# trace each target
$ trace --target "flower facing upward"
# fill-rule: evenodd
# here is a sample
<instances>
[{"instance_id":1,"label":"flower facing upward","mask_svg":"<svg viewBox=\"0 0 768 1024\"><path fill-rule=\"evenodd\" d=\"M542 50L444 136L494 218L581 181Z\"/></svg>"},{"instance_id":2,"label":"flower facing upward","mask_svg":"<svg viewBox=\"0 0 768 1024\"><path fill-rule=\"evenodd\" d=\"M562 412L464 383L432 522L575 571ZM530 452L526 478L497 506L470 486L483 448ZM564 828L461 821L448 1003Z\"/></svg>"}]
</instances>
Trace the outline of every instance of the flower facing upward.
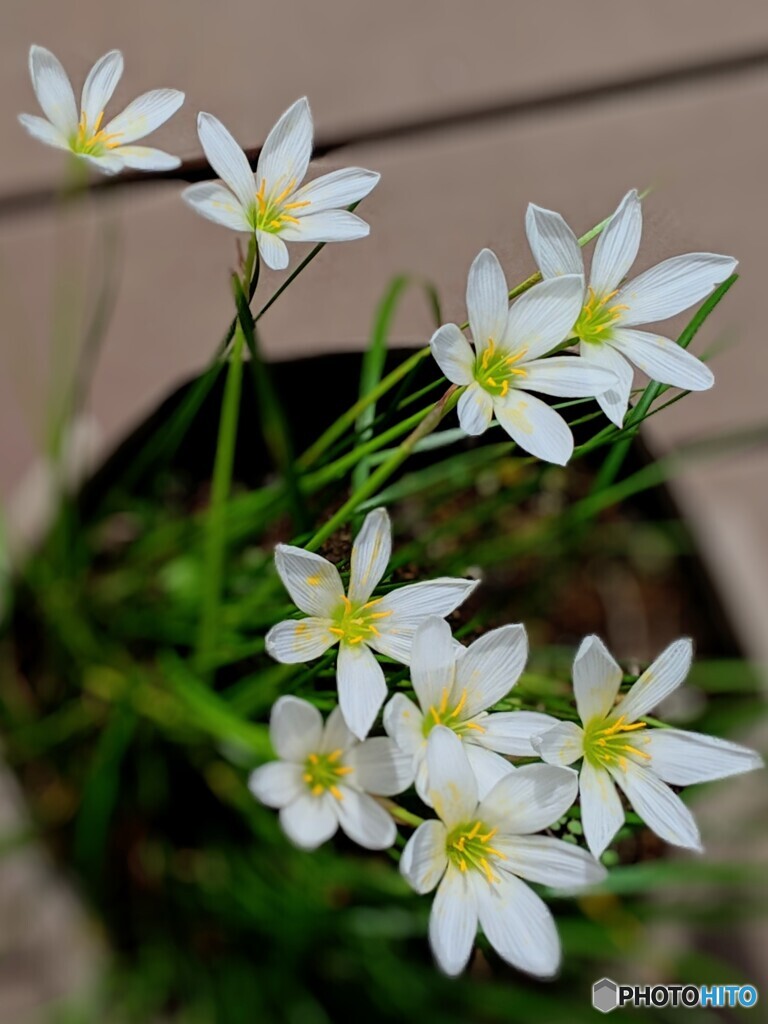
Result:
<instances>
[{"instance_id":1,"label":"flower facing upward","mask_svg":"<svg viewBox=\"0 0 768 1024\"><path fill-rule=\"evenodd\" d=\"M548 715L527 711L488 713L487 709L507 695L517 681L525 665L528 647L525 630L522 625L505 626L485 634L465 649L453 640L449 626L442 618L430 617L418 629L414 637L411 655L411 676L419 707L403 694L395 694L384 710L384 725L388 734L414 758L417 791L424 802L429 803L429 784L426 759L427 739L437 725L448 727L463 741L465 751L477 780L481 800L499 779L514 769L501 754L536 757L530 739L558 723Z\"/></svg>"},{"instance_id":2,"label":"flower facing upward","mask_svg":"<svg viewBox=\"0 0 768 1024\"><path fill-rule=\"evenodd\" d=\"M541 359L565 339L581 307L584 280L576 274L537 284L510 306L508 285L496 255L486 248L475 259L469 271L467 287L467 308L474 349L455 324L443 325L430 341L433 356L450 382L467 387L459 399L458 412L461 428L471 435L483 434L494 417L520 447L543 460L565 465L573 452L573 437L562 416L528 392L534 391L553 396L582 398L597 395L616 385L614 373L568 355Z\"/></svg>"},{"instance_id":3,"label":"flower facing upward","mask_svg":"<svg viewBox=\"0 0 768 1024\"><path fill-rule=\"evenodd\" d=\"M445 726L436 726L429 735L427 754L431 801L440 819L422 823L405 846L399 869L415 891L422 894L438 889L430 912L429 941L440 968L452 976L462 971L470 956L479 923L495 951L510 964L533 975L552 976L560 962L560 945L554 921L547 907L522 879L568 891L601 881L606 871L583 849L554 838L532 834L555 823L573 803L577 788L576 774L567 769L538 764L519 768L503 778L479 803L476 780L459 737Z\"/></svg>"},{"instance_id":4,"label":"flower facing upward","mask_svg":"<svg viewBox=\"0 0 768 1024\"><path fill-rule=\"evenodd\" d=\"M680 786L724 778L761 767L762 761L757 753L740 745L701 734L668 728L650 728L640 719L683 683L692 662L692 643L687 638L673 642L616 703L623 672L598 637L590 636L582 642L573 665L573 682L577 708L583 727L565 721L532 741L543 760L553 764L569 765L581 758L580 789L583 828L590 850L599 857L624 822L624 811L614 784L618 784L640 817L659 837L674 845L701 851L699 832L690 811L666 783Z\"/></svg>"},{"instance_id":5,"label":"flower facing upward","mask_svg":"<svg viewBox=\"0 0 768 1024\"><path fill-rule=\"evenodd\" d=\"M326 174L302 186L311 157L313 126L308 101L304 98L294 103L282 116L269 133L260 153L255 176L243 150L220 121L208 112L198 115L198 134L207 159L222 181L189 186L182 194L183 199L202 216L236 231L255 233L261 257L271 269L284 269L290 262L285 241L326 242L358 239L369 235L369 224L343 208L362 199L370 193L381 177L378 173L358 168L347 168Z\"/></svg>"},{"instance_id":6,"label":"flower facing upward","mask_svg":"<svg viewBox=\"0 0 768 1024\"><path fill-rule=\"evenodd\" d=\"M413 778L411 762L390 739L378 737L359 743L346 726L338 707L333 710L324 725L319 711L309 702L290 696L278 698L272 709L269 737L280 760L263 765L252 773L249 783L252 793L265 805L279 809L282 828L294 844L305 849L314 849L335 834L339 826L353 841L369 849L385 849L394 843L396 828L393 819L369 794L392 797L408 788Z\"/></svg>"},{"instance_id":7,"label":"flower facing upward","mask_svg":"<svg viewBox=\"0 0 768 1024\"><path fill-rule=\"evenodd\" d=\"M602 409L615 425L621 426L627 410L633 377L631 362L655 381L693 391L711 388L715 379L707 366L668 337L637 330L638 325L666 320L700 301L735 271L738 262L730 257L706 253L694 253L670 258L625 283L624 279L637 256L642 230L642 211L640 198L634 189L626 195L598 239L592 261L589 285L571 334L580 339L580 354L592 365L611 370L617 376L617 386L597 397ZM584 273L583 255L575 235L560 214L529 204L525 227L532 252L545 279Z\"/></svg>"},{"instance_id":8,"label":"flower facing upward","mask_svg":"<svg viewBox=\"0 0 768 1024\"><path fill-rule=\"evenodd\" d=\"M30 48L29 65L33 88L46 118L21 113L19 120L29 133L39 140L58 149L68 150L106 174L114 174L125 168L148 170L165 170L179 167L180 159L157 149L132 144L158 128L177 111L184 101L184 93L174 89L157 89L144 94L132 102L118 115L104 125L104 111L123 73L123 54L115 50L104 55L89 72L83 88L79 116L71 83L59 60L47 49L34 45Z\"/></svg>"},{"instance_id":9,"label":"flower facing upward","mask_svg":"<svg viewBox=\"0 0 768 1024\"><path fill-rule=\"evenodd\" d=\"M270 630L265 640L268 653L280 663L299 663L314 660L335 644L339 645L337 672L339 702L347 725L359 739L365 739L388 692L382 668L374 656L373 650L408 665L415 628L429 615L447 616L467 598L478 582L455 578L445 578L402 586L377 599L370 596L385 574L391 553L391 526L386 509L376 509L367 515L352 548L348 592L344 589L337 567L319 555L286 545L277 545L275 557L277 570L294 603L309 617L282 621Z\"/></svg>"}]
</instances>

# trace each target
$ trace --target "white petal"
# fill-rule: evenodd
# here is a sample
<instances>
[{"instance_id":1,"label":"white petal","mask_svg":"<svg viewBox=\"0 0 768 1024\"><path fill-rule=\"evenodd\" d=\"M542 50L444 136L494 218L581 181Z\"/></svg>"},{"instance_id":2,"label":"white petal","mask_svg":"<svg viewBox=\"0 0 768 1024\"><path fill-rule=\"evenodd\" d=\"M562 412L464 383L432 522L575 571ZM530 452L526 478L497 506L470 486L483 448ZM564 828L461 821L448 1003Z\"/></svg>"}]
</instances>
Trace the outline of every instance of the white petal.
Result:
<instances>
[{"instance_id":1,"label":"white petal","mask_svg":"<svg viewBox=\"0 0 768 1024\"><path fill-rule=\"evenodd\" d=\"M413 756L403 751L394 740L387 737L374 737L366 740L354 748L347 757L346 763L355 769L353 779L355 784L365 791L376 795L389 796L400 794L413 783L414 775Z\"/></svg>"},{"instance_id":2,"label":"white petal","mask_svg":"<svg viewBox=\"0 0 768 1024\"><path fill-rule=\"evenodd\" d=\"M436 726L429 734L427 745L427 768L429 783L429 794L432 805L441 819L449 829L462 822L466 822L476 811L478 800L477 783L460 739L455 733L443 726Z\"/></svg>"},{"instance_id":3,"label":"white petal","mask_svg":"<svg viewBox=\"0 0 768 1024\"><path fill-rule=\"evenodd\" d=\"M763 760L757 752L739 744L702 734L672 729L654 729L647 732L643 749L651 758L649 765L653 772L665 782L681 786L720 779L750 771L763 767Z\"/></svg>"},{"instance_id":4,"label":"white petal","mask_svg":"<svg viewBox=\"0 0 768 1024\"><path fill-rule=\"evenodd\" d=\"M281 760L299 763L303 763L309 755L320 750L323 732L323 723L321 714L315 706L304 700L290 695L286 695L279 698L273 706L270 719L270 739L275 752Z\"/></svg>"},{"instance_id":5,"label":"white petal","mask_svg":"<svg viewBox=\"0 0 768 1024\"><path fill-rule=\"evenodd\" d=\"M595 857L599 857L607 847L623 824L625 819L624 809L611 777L606 770L594 767L586 759L581 768L579 786L582 820L585 837L590 850Z\"/></svg>"},{"instance_id":6,"label":"white petal","mask_svg":"<svg viewBox=\"0 0 768 1024\"><path fill-rule=\"evenodd\" d=\"M626 275L636 258L642 232L642 206L636 190L631 190L622 200L609 223L599 236L593 257L590 278L590 284L596 295L602 297L614 291Z\"/></svg>"},{"instance_id":7,"label":"white petal","mask_svg":"<svg viewBox=\"0 0 768 1024\"><path fill-rule=\"evenodd\" d=\"M390 737L395 741L401 750L412 756L424 745L425 741L423 730L423 715L420 709L407 697L403 694L398 693L393 696L384 709L383 722L385 730Z\"/></svg>"},{"instance_id":8,"label":"white petal","mask_svg":"<svg viewBox=\"0 0 768 1024\"><path fill-rule=\"evenodd\" d=\"M461 428L470 436L478 436L485 432L490 424L493 414L493 403L490 394L477 383L473 381L460 396L457 408L457 412Z\"/></svg>"},{"instance_id":9,"label":"white petal","mask_svg":"<svg viewBox=\"0 0 768 1024\"><path fill-rule=\"evenodd\" d=\"M609 344L588 343L581 341L579 349L581 358L593 365L614 373L616 381L609 390L597 396L598 404L611 422L620 427L623 425L629 402L634 376L632 367L622 355Z\"/></svg>"},{"instance_id":10,"label":"white petal","mask_svg":"<svg viewBox=\"0 0 768 1024\"><path fill-rule=\"evenodd\" d=\"M530 361L545 355L568 337L581 311L584 294L583 278L576 275L565 275L536 284L516 300L511 306L504 332L503 346L513 352L525 351L525 360Z\"/></svg>"},{"instance_id":11,"label":"white petal","mask_svg":"<svg viewBox=\"0 0 768 1024\"><path fill-rule=\"evenodd\" d=\"M477 895L480 925L488 940L501 957L516 968L538 977L550 977L556 973L560 962L560 944L552 915L542 900L521 880L506 872L500 872L499 881L489 884L479 876L474 887Z\"/></svg>"},{"instance_id":12,"label":"white petal","mask_svg":"<svg viewBox=\"0 0 768 1024\"><path fill-rule=\"evenodd\" d=\"M252 232L252 227L238 199L229 189L216 182L206 182L187 187L181 194L182 199L199 214L214 222L236 231Z\"/></svg>"},{"instance_id":13,"label":"white petal","mask_svg":"<svg viewBox=\"0 0 768 1024\"><path fill-rule=\"evenodd\" d=\"M326 719L321 746L318 752L329 753L337 751L347 752L357 745L358 741L347 725L338 704L332 710Z\"/></svg>"},{"instance_id":14,"label":"white petal","mask_svg":"<svg viewBox=\"0 0 768 1024\"><path fill-rule=\"evenodd\" d=\"M36 115L19 114L18 118L20 122L30 134L39 141L56 148L66 150L70 148L67 138L62 134L60 130L47 120Z\"/></svg>"},{"instance_id":15,"label":"white petal","mask_svg":"<svg viewBox=\"0 0 768 1024\"><path fill-rule=\"evenodd\" d=\"M248 783L250 791L261 803L273 808L281 808L306 793L307 787L302 777L303 773L302 766L292 763L274 761L257 768L250 776Z\"/></svg>"},{"instance_id":16,"label":"white petal","mask_svg":"<svg viewBox=\"0 0 768 1024\"><path fill-rule=\"evenodd\" d=\"M572 455L574 443L570 429L563 418L553 409L535 396L517 391L512 391L503 402L495 405L496 418L504 429L520 448L541 460L561 465L566 465Z\"/></svg>"},{"instance_id":17,"label":"white petal","mask_svg":"<svg viewBox=\"0 0 768 1024\"><path fill-rule=\"evenodd\" d=\"M553 824L571 807L576 797L578 785L578 774L571 769L543 764L521 766L500 782L482 802L477 813L479 818L493 827L498 827L503 834L526 834L536 832Z\"/></svg>"},{"instance_id":18,"label":"white petal","mask_svg":"<svg viewBox=\"0 0 768 1024\"><path fill-rule=\"evenodd\" d=\"M109 175L113 175L118 173L123 169L124 165L117 149L101 156L96 156L88 154L78 154L78 157L93 167L101 173Z\"/></svg>"},{"instance_id":19,"label":"white petal","mask_svg":"<svg viewBox=\"0 0 768 1024\"><path fill-rule=\"evenodd\" d=\"M119 114L108 123L104 130L109 134L120 134L119 142L120 146L140 139L149 134L164 123L182 106L185 96L183 92L173 89L158 89L147 92L135 99Z\"/></svg>"},{"instance_id":20,"label":"white petal","mask_svg":"<svg viewBox=\"0 0 768 1024\"><path fill-rule=\"evenodd\" d=\"M559 213L529 203L526 214L526 233L535 260L544 278L550 278L570 274L583 275L584 270L582 253L575 234Z\"/></svg>"},{"instance_id":21,"label":"white petal","mask_svg":"<svg viewBox=\"0 0 768 1024\"><path fill-rule=\"evenodd\" d=\"M181 159L161 150L149 147L127 145L118 147L117 152L126 167L150 171L155 170L159 171L175 169L181 165Z\"/></svg>"},{"instance_id":22,"label":"white petal","mask_svg":"<svg viewBox=\"0 0 768 1024\"><path fill-rule=\"evenodd\" d=\"M317 213L332 209L346 207L365 198L379 182L381 175L377 172L355 167L333 171L306 184L291 196L291 202L307 202L311 205L303 209L312 213Z\"/></svg>"},{"instance_id":23,"label":"white petal","mask_svg":"<svg viewBox=\"0 0 768 1024\"><path fill-rule=\"evenodd\" d=\"M410 664L413 639L419 621L407 622L401 622L394 617L384 620L387 625L378 624L379 634L367 641L371 648L384 655L405 664Z\"/></svg>"},{"instance_id":24,"label":"white petal","mask_svg":"<svg viewBox=\"0 0 768 1024\"><path fill-rule=\"evenodd\" d=\"M416 792L420 800L428 807L432 808L432 802L429 793L429 782L426 755L426 738L421 747L414 756L415 774L415 786Z\"/></svg>"},{"instance_id":25,"label":"white petal","mask_svg":"<svg viewBox=\"0 0 768 1024\"><path fill-rule=\"evenodd\" d=\"M447 324L440 327L431 338L430 345L433 356L444 374L452 383L463 385L470 385L474 380L475 353L467 340L456 324Z\"/></svg>"},{"instance_id":26,"label":"white petal","mask_svg":"<svg viewBox=\"0 0 768 1024\"><path fill-rule=\"evenodd\" d=\"M582 722L586 724L594 718L606 718L613 707L623 676L622 670L598 636L590 635L583 640L575 657L573 669L573 682L577 708Z\"/></svg>"},{"instance_id":27,"label":"white petal","mask_svg":"<svg viewBox=\"0 0 768 1024\"><path fill-rule=\"evenodd\" d=\"M650 324L671 317L695 304L708 295L735 271L738 264L732 257L706 253L694 253L671 258L650 269L625 285L615 299L616 303L629 305L629 309L622 315L622 324Z\"/></svg>"},{"instance_id":28,"label":"white petal","mask_svg":"<svg viewBox=\"0 0 768 1024\"><path fill-rule=\"evenodd\" d=\"M429 927L430 946L440 969L450 976L458 975L465 967L471 954L477 930L477 914L475 897L469 879L451 864L440 884L431 909Z\"/></svg>"},{"instance_id":29,"label":"white petal","mask_svg":"<svg viewBox=\"0 0 768 1024\"><path fill-rule=\"evenodd\" d=\"M673 386L692 391L708 390L714 383L714 376L709 367L673 340L662 336L627 328L618 328L613 331L610 344L652 379Z\"/></svg>"},{"instance_id":30,"label":"white petal","mask_svg":"<svg viewBox=\"0 0 768 1024\"><path fill-rule=\"evenodd\" d=\"M478 797L481 801L496 785L500 781L515 770L512 764L500 755L476 745L472 741L464 740L464 748L477 783Z\"/></svg>"},{"instance_id":31,"label":"white petal","mask_svg":"<svg viewBox=\"0 0 768 1024\"><path fill-rule=\"evenodd\" d=\"M448 862L446 852L447 831L442 821L431 819L420 825L408 841L403 851L399 866L401 873L411 887L418 893L423 895L435 888L446 869Z\"/></svg>"},{"instance_id":32,"label":"white petal","mask_svg":"<svg viewBox=\"0 0 768 1024\"><path fill-rule=\"evenodd\" d=\"M109 52L99 59L89 72L82 91L81 104L81 110L85 117L88 133L93 132L97 120L103 113L107 104L112 96L123 72L123 57L120 51L114 50Z\"/></svg>"},{"instance_id":33,"label":"white petal","mask_svg":"<svg viewBox=\"0 0 768 1024\"><path fill-rule=\"evenodd\" d=\"M338 826L338 820L334 809L335 799L327 792L317 796L307 794L287 805L280 812L280 823L288 838L299 848L310 850L315 849L334 835Z\"/></svg>"},{"instance_id":34,"label":"white petal","mask_svg":"<svg viewBox=\"0 0 768 1024\"><path fill-rule=\"evenodd\" d=\"M279 228L280 236L287 241L314 242L329 242L355 240L368 236L370 232L370 225L354 213L343 210L331 210L323 212L310 213L297 217L298 223L288 223Z\"/></svg>"},{"instance_id":35,"label":"white petal","mask_svg":"<svg viewBox=\"0 0 768 1024\"><path fill-rule=\"evenodd\" d=\"M456 691L466 691L466 701L461 714L462 719L470 719L498 702L513 688L525 666L528 654L528 641L524 626L517 624L506 626L490 631L473 642L459 658L456 664Z\"/></svg>"},{"instance_id":36,"label":"white petal","mask_svg":"<svg viewBox=\"0 0 768 1024\"><path fill-rule=\"evenodd\" d=\"M283 270L288 266L289 256L287 247L281 238L272 233L259 230L256 233L260 257L271 270Z\"/></svg>"},{"instance_id":37,"label":"white petal","mask_svg":"<svg viewBox=\"0 0 768 1024\"><path fill-rule=\"evenodd\" d=\"M439 707L444 697L447 701L452 693L455 674L456 650L450 626L439 616L430 616L421 623L414 634L411 651L411 676L412 684L421 708L426 715L431 707Z\"/></svg>"},{"instance_id":38,"label":"white petal","mask_svg":"<svg viewBox=\"0 0 768 1024\"><path fill-rule=\"evenodd\" d=\"M468 276L466 299L470 327L477 352L482 352L490 340L498 343L503 336L509 307L508 287L504 273L496 256L490 249L483 249L474 260L470 268Z\"/></svg>"},{"instance_id":39,"label":"white petal","mask_svg":"<svg viewBox=\"0 0 768 1024\"><path fill-rule=\"evenodd\" d=\"M692 643L690 639L684 638L671 643L637 680L615 709L615 714L624 716L631 723L652 710L683 683L690 669L693 653Z\"/></svg>"},{"instance_id":40,"label":"white petal","mask_svg":"<svg viewBox=\"0 0 768 1024\"><path fill-rule=\"evenodd\" d=\"M55 126L64 137L68 138L77 131L79 121L75 99L69 79L61 64L54 54L42 47L34 45L30 48L29 67L34 91L42 109L48 120Z\"/></svg>"},{"instance_id":41,"label":"white petal","mask_svg":"<svg viewBox=\"0 0 768 1024\"><path fill-rule=\"evenodd\" d=\"M405 663L409 663L412 640L415 629L422 620L431 615L444 617L450 614L465 601L480 582L446 577L403 586L385 595L378 606L379 611L393 611L392 617L379 620L379 629L382 635L370 644L378 651Z\"/></svg>"},{"instance_id":42,"label":"white petal","mask_svg":"<svg viewBox=\"0 0 768 1024\"><path fill-rule=\"evenodd\" d=\"M348 596L354 606L361 605L368 601L373 591L383 577L391 557L392 543L392 530L388 512L383 508L378 508L369 513L366 517L352 547Z\"/></svg>"},{"instance_id":43,"label":"white petal","mask_svg":"<svg viewBox=\"0 0 768 1024\"><path fill-rule=\"evenodd\" d=\"M540 736L558 724L556 719L546 714L527 711L512 711L491 714L481 719L479 723L485 731L473 734L472 742L502 754L529 757L538 755L531 742L532 737Z\"/></svg>"},{"instance_id":44,"label":"white petal","mask_svg":"<svg viewBox=\"0 0 768 1024\"><path fill-rule=\"evenodd\" d=\"M613 776L626 795L635 811L656 834L670 844L698 851L702 850L699 832L691 812L674 792L650 770L628 761L625 769L612 771Z\"/></svg>"},{"instance_id":45,"label":"white petal","mask_svg":"<svg viewBox=\"0 0 768 1024\"><path fill-rule=\"evenodd\" d=\"M264 180L266 195L286 189L293 182L292 188L297 188L305 176L311 155L313 130L311 113L307 99L303 98L294 103L280 118L268 134L259 157L256 175L260 186Z\"/></svg>"},{"instance_id":46,"label":"white petal","mask_svg":"<svg viewBox=\"0 0 768 1024\"><path fill-rule=\"evenodd\" d=\"M235 194L246 212L251 210L255 203L256 190L253 175L245 153L225 126L214 116L208 113L202 112L198 114L197 124L200 141L208 161L217 174Z\"/></svg>"},{"instance_id":47,"label":"white petal","mask_svg":"<svg viewBox=\"0 0 768 1024\"><path fill-rule=\"evenodd\" d=\"M541 359L525 364L526 377L522 380L526 389L553 396L564 397L595 397L611 389L616 383L616 378L612 371L591 364L577 356L554 356L545 359Z\"/></svg>"},{"instance_id":48,"label":"white petal","mask_svg":"<svg viewBox=\"0 0 768 1024\"><path fill-rule=\"evenodd\" d=\"M376 850L387 849L393 845L397 832L394 820L373 798L364 793L360 793L348 786L341 786L340 790L342 797L336 808L340 826L350 839L366 849Z\"/></svg>"},{"instance_id":49,"label":"white petal","mask_svg":"<svg viewBox=\"0 0 768 1024\"><path fill-rule=\"evenodd\" d=\"M321 556L294 546L279 544L275 550L275 564L281 580L297 607L308 615L325 617L334 615L343 604L344 589L336 566Z\"/></svg>"},{"instance_id":50,"label":"white petal","mask_svg":"<svg viewBox=\"0 0 768 1024\"><path fill-rule=\"evenodd\" d=\"M320 656L338 641L338 637L328 630L332 623L329 619L309 617L301 620L284 620L270 629L265 638L266 650L273 659L284 664L294 664L308 662Z\"/></svg>"},{"instance_id":51,"label":"white petal","mask_svg":"<svg viewBox=\"0 0 768 1024\"><path fill-rule=\"evenodd\" d=\"M571 891L598 883L606 877L606 870L587 851L573 844L549 837L535 835L531 836L518 836L495 840L494 844L507 858L499 867L519 877L563 891Z\"/></svg>"},{"instance_id":52,"label":"white petal","mask_svg":"<svg viewBox=\"0 0 768 1024\"><path fill-rule=\"evenodd\" d=\"M552 728L532 738L532 744L539 756L546 762L553 765L569 765L583 756L583 731L576 723L566 721L559 723Z\"/></svg>"},{"instance_id":53,"label":"white petal","mask_svg":"<svg viewBox=\"0 0 768 1024\"><path fill-rule=\"evenodd\" d=\"M382 669L373 654L365 644L350 645L343 642L340 647L337 666L337 675L339 703L346 722L351 731L361 740L366 737L387 695L387 688Z\"/></svg>"}]
</instances>

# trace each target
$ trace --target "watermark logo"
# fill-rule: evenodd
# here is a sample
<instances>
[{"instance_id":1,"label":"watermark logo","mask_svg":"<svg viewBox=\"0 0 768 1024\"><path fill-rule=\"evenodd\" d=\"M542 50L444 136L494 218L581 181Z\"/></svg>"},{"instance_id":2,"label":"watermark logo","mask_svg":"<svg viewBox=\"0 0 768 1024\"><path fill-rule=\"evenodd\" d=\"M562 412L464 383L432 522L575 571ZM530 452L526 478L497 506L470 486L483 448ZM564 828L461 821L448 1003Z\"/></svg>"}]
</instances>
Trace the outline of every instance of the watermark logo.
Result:
<instances>
[{"instance_id":1,"label":"watermark logo","mask_svg":"<svg viewBox=\"0 0 768 1024\"><path fill-rule=\"evenodd\" d=\"M602 978L594 983L592 989L592 1006L602 1013L609 1013L615 1009L628 1006L646 1007L721 1008L752 1008L758 1003L758 991L754 985L648 985L620 984L609 978Z\"/></svg>"}]
</instances>

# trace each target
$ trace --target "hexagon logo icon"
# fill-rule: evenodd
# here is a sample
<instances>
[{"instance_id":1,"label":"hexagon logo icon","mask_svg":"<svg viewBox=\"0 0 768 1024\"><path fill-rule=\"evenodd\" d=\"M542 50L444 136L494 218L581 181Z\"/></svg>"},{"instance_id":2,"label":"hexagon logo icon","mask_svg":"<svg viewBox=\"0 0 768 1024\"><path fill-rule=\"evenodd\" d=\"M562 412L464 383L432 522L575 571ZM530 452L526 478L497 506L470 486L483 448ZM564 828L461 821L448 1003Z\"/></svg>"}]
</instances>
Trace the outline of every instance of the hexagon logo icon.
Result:
<instances>
[{"instance_id":1,"label":"hexagon logo icon","mask_svg":"<svg viewBox=\"0 0 768 1024\"><path fill-rule=\"evenodd\" d=\"M594 1008L603 1013L608 1013L615 1009L618 1005L618 985L612 980L608 978L603 978L593 984L592 995L592 1004Z\"/></svg>"}]
</instances>

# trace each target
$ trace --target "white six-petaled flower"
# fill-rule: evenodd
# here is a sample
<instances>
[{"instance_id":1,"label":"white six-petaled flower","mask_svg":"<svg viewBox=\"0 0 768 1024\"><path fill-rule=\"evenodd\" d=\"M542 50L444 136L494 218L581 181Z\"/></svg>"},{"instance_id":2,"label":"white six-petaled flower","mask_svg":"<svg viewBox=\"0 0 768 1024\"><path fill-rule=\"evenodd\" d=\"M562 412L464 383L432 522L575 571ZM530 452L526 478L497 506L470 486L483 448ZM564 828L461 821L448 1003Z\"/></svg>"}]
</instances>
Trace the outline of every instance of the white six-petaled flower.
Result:
<instances>
[{"instance_id":1,"label":"white six-petaled flower","mask_svg":"<svg viewBox=\"0 0 768 1024\"><path fill-rule=\"evenodd\" d=\"M206 157L222 181L189 186L181 197L201 215L232 230L256 234L260 256L270 268L278 270L287 267L289 258L285 241L328 242L358 239L369 235L369 225L355 214L343 208L366 197L380 180L379 173L359 168L347 168L331 172L301 186L312 155L313 125L308 101L303 97L289 108L270 131L260 153L255 176L244 152L224 125L209 112L198 115L198 134Z\"/></svg>"},{"instance_id":2,"label":"white six-petaled flower","mask_svg":"<svg viewBox=\"0 0 768 1024\"><path fill-rule=\"evenodd\" d=\"M429 927L430 944L439 966L451 976L461 972L469 959L479 923L489 942L503 959L525 972L544 977L554 975L560 962L560 945L553 917L543 902L521 878L568 892L601 881L606 870L584 849L551 837L532 835L556 822L574 802L577 789L576 774L568 769L539 764L520 767L504 778L479 802L476 780L458 735L442 725L430 733L427 750L430 797L440 820L429 820L420 825L405 847L400 862L401 873L416 892L424 894L438 887L431 911Z\"/></svg>"},{"instance_id":3,"label":"white six-petaled flower","mask_svg":"<svg viewBox=\"0 0 768 1024\"><path fill-rule=\"evenodd\" d=\"M550 764L569 765L581 758L580 797L583 828L590 850L599 857L624 822L624 811L614 783L620 787L639 816L666 842L701 851L699 832L691 812L667 784L680 786L724 778L762 767L762 758L747 747L706 735L669 728L650 728L640 720L685 681L692 659L691 640L679 639L666 648L617 703L616 699L624 673L597 636L589 636L582 642L573 665L573 686L582 728L571 722L563 722L532 741L542 758Z\"/></svg>"},{"instance_id":4,"label":"white six-petaled flower","mask_svg":"<svg viewBox=\"0 0 768 1024\"><path fill-rule=\"evenodd\" d=\"M308 618L280 621L266 636L267 652L280 663L299 663L313 660L338 643L337 674L339 701L347 725L359 739L365 739L388 692L383 671L372 651L376 651L407 665L410 660L411 645L416 628L429 615L446 616L456 609L477 585L477 581L447 578L404 585L377 599L370 596L385 574L391 553L391 525L386 509L377 509L368 514L352 547L348 593L334 564L318 555L293 546L277 545L275 556L277 570L293 601Z\"/></svg>"},{"instance_id":5,"label":"white six-petaled flower","mask_svg":"<svg viewBox=\"0 0 768 1024\"><path fill-rule=\"evenodd\" d=\"M429 784L426 755L428 737L437 725L451 728L461 740L477 781L480 800L486 795L501 778L514 769L503 755L536 757L530 739L558 723L551 716L523 710L488 714L487 709L506 696L516 683L525 665L528 649L526 632L522 625L509 625L491 631L464 648L453 640L450 627L443 619L431 617L420 626L414 636L410 662L412 683L419 706L403 694L394 695L384 710L384 726L389 735L414 758L416 787L421 800L429 804Z\"/></svg>"},{"instance_id":6,"label":"white six-petaled flower","mask_svg":"<svg viewBox=\"0 0 768 1024\"><path fill-rule=\"evenodd\" d=\"M564 419L544 402L528 393L533 390L550 396L582 398L598 395L615 385L615 374L569 355L543 358L566 338L581 307L584 279L575 273L535 285L510 306L508 284L495 253L484 248L476 258L469 270L466 299L473 348L455 323L441 326L430 341L432 352L443 373L454 384L465 386L458 405L459 424L469 435L483 434L494 417L520 447L543 460L565 465L573 452L573 437Z\"/></svg>"},{"instance_id":7,"label":"white six-petaled flower","mask_svg":"<svg viewBox=\"0 0 768 1024\"><path fill-rule=\"evenodd\" d=\"M715 377L707 366L674 341L662 335L638 330L636 326L666 320L702 300L735 271L738 262L730 257L707 253L694 253L670 258L627 282L623 282L637 255L642 231L642 210L639 195L634 189L625 196L598 239L592 260L589 284L571 333L580 339L580 355L592 365L614 372L618 385L596 398L610 420L621 427L627 410L633 377L631 362L655 381L695 392L711 388ZM530 204L526 215L526 230L533 255L545 279L556 279L562 275L584 274L584 257L575 235L560 214Z\"/></svg>"},{"instance_id":8,"label":"white six-petaled flower","mask_svg":"<svg viewBox=\"0 0 768 1024\"><path fill-rule=\"evenodd\" d=\"M133 144L159 127L177 111L184 101L184 93L173 89L156 89L141 95L107 123L103 124L105 109L123 73L123 55L115 49L98 60L87 76L82 92L79 115L71 83L59 60L47 49L34 45L30 48L29 65L33 87L45 117L23 114L19 115L20 122L34 138L56 148L70 151L105 174L115 174L127 167L145 170L169 170L179 166L180 159L157 149Z\"/></svg>"},{"instance_id":9,"label":"white six-petaled flower","mask_svg":"<svg viewBox=\"0 0 768 1024\"><path fill-rule=\"evenodd\" d=\"M320 712L311 703L292 696L283 696L273 706L270 725L271 742L280 760L268 763L255 770L249 780L250 791L265 805L279 809L281 826L291 841L302 849L313 849L332 837L339 826L353 841L369 849L387 849L395 841L396 827L392 818L371 795L392 796L403 792L413 781L412 761L387 737L375 737L360 743L348 729L337 706L324 724Z\"/></svg>"}]
</instances>

